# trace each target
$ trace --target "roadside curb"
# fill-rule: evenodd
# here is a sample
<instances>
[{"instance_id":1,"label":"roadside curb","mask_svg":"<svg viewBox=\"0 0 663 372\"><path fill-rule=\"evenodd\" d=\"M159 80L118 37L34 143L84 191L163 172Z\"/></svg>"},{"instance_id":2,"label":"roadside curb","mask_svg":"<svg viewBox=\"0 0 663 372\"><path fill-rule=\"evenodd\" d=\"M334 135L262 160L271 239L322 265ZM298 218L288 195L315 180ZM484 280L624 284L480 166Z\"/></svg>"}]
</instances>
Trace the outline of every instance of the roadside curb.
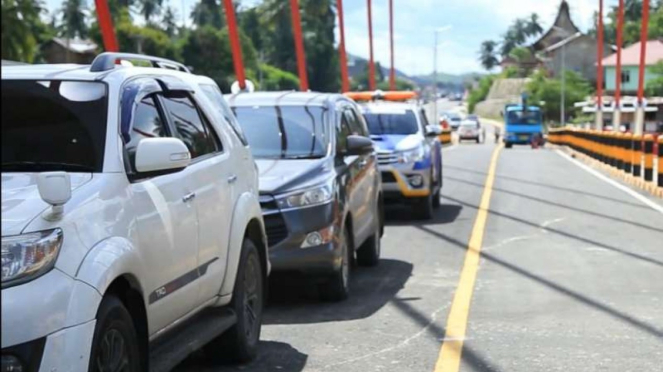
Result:
<instances>
[{"instance_id":1,"label":"roadside curb","mask_svg":"<svg viewBox=\"0 0 663 372\"><path fill-rule=\"evenodd\" d=\"M580 160L593 168L601 170L609 173L611 177L616 178L634 187L647 192L656 197L663 199L663 188L657 186L652 182L648 182L641 178L635 177L611 166L594 159L589 156L565 146L561 146L552 144L547 144L550 148L558 149L570 155L574 158Z\"/></svg>"}]
</instances>

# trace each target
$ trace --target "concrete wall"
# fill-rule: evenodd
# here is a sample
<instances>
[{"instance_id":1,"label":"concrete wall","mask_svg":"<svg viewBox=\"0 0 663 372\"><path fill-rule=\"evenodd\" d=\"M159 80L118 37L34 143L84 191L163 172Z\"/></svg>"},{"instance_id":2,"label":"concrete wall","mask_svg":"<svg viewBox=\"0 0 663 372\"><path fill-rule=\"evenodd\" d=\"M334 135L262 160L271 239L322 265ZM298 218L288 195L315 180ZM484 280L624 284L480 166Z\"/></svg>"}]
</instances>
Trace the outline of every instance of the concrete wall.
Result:
<instances>
[{"instance_id":1,"label":"concrete wall","mask_svg":"<svg viewBox=\"0 0 663 372\"><path fill-rule=\"evenodd\" d=\"M517 78L513 78L511 79L499 79L494 82L486 99L475 106L475 113L483 117L496 118L500 117L500 113L507 103L520 103L521 95L525 90L526 85L529 79Z\"/></svg>"}]
</instances>

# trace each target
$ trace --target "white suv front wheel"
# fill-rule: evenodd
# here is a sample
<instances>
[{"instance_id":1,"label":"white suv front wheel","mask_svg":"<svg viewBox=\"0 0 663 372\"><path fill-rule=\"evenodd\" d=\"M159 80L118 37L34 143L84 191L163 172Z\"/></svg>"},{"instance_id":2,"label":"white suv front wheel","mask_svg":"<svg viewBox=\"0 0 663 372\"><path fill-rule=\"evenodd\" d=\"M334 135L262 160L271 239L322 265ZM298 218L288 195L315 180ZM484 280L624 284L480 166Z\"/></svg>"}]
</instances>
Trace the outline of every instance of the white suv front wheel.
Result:
<instances>
[{"instance_id":1,"label":"white suv front wheel","mask_svg":"<svg viewBox=\"0 0 663 372\"><path fill-rule=\"evenodd\" d=\"M138 339L130 313L119 299L113 295L106 295L102 301L98 311L90 358L89 372L140 372L140 360Z\"/></svg>"}]
</instances>

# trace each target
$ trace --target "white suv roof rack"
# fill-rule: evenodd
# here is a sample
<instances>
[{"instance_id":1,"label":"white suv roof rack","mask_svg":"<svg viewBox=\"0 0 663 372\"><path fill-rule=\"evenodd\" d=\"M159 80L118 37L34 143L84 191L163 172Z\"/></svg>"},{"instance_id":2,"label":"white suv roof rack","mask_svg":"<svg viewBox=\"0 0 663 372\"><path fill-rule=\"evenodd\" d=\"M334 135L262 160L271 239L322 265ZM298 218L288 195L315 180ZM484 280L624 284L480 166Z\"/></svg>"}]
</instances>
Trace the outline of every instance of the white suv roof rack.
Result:
<instances>
[{"instance_id":1,"label":"white suv roof rack","mask_svg":"<svg viewBox=\"0 0 663 372\"><path fill-rule=\"evenodd\" d=\"M187 73L191 73L190 69L181 63L158 57L129 53L105 52L98 55L93 61L90 68L90 72L101 72L113 70L115 68L117 60L136 60L147 61L151 63L152 67L157 68L162 68L175 70Z\"/></svg>"}]
</instances>

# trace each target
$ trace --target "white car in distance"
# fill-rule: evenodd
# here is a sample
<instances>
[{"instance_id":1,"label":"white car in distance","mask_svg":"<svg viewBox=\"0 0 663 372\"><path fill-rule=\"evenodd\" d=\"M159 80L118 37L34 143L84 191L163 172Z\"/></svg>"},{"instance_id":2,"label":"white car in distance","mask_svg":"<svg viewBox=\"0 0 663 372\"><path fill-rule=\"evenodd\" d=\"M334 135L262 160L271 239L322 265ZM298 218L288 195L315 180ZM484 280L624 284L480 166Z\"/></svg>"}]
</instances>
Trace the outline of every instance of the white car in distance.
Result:
<instances>
[{"instance_id":1,"label":"white car in distance","mask_svg":"<svg viewBox=\"0 0 663 372\"><path fill-rule=\"evenodd\" d=\"M36 65L4 66L2 74L2 371L95 371L118 370L136 372L168 370L201 346L244 362L255 357L260 333L266 276L269 271L265 232L257 189L258 179L254 161L235 119L213 80L191 74L186 67L172 61L138 55L103 53L90 65ZM119 60L144 60L154 67L131 67L115 64Z\"/></svg>"}]
</instances>

